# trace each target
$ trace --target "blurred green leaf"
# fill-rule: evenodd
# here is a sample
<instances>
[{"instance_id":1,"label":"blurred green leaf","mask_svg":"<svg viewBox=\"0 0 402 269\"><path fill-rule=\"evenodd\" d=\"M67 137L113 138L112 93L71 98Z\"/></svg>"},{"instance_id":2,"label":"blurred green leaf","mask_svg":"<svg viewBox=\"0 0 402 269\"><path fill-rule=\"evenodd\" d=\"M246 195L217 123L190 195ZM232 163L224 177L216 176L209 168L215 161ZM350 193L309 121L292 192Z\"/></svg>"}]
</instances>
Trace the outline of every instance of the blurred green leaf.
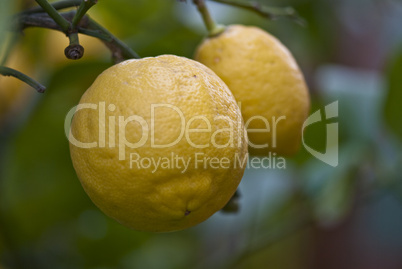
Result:
<instances>
[{"instance_id":1,"label":"blurred green leaf","mask_svg":"<svg viewBox=\"0 0 402 269\"><path fill-rule=\"evenodd\" d=\"M382 127L381 118L381 108L384 98L384 82L381 74L375 71L370 71L363 69L352 68L340 65L323 65L317 70L315 78L318 86L322 92L324 99L329 103L339 100L339 115L338 119L340 128L340 136L347 137L348 140L357 140L374 141L377 137Z\"/></svg>"},{"instance_id":2,"label":"blurred green leaf","mask_svg":"<svg viewBox=\"0 0 402 269\"><path fill-rule=\"evenodd\" d=\"M364 162L369 148L363 141L360 143L349 143L340 148L339 155L340 164L335 168L313 159L304 167L302 186L304 192L310 200L316 220L321 224L325 226L330 226L335 225L342 221L350 211L353 204L356 185L356 170L360 163Z\"/></svg>"},{"instance_id":3,"label":"blurred green leaf","mask_svg":"<svg viewBox=\"0 0 402 269\"><path fill-rule=\"evenodd\" d=\"M81 210L83 205L88 205L89 199L84 196L74 173L69 155L68 142L64 134L63 125L65 115L71 107L77 104L81 95L89 86L98 74L106 68L105 64L95 63L75 63L57 71L48 85L48 92L43 97L38 107L30 116L29 120L15 138L10 140L4 167L4 180L3 201L10 211L12 208L13 215L9 218L18 220L19 226L19 237L34 238L40 235L40 231L44 230L54 222L65 221L71 214L75 214ZM29 223L22 220L27 218L32 219ZM73 193L75 199L70 198ZM52 207L48 207L51 200ZM36 217L40 211L40 217Z\"/></svg>"},{"instance_id":4,"label":"blurred green leaf","mask_svg":"<svg viewBox=\"0 0 402 269\"><path fill-rule=\"evenodd\" d=\"M0 45L3 42L6 30L7 30L9 18L10 18L11 5L12 1L10 0L3 0L1 1L0 2Z\"/></svg>"},{"instance_id":5,"label":"blurred green leaf","mask_svg":"<svg viewBox=\"0 0 402 269\"><path fill-rule=\"evenodd\" d=\"M304 140L307 145L320 152L325 152L326 142L326 122L322 121L323 122L318 122L309 126L303 130L303 134ZM292 157L292 161L296 162L297 164L302 165L313 157L303 146L295 157ZM311 101L311 108L309 113L310 115L316 111L326 107L321 99L316 97L312 97L310 103Z\"/></svg>"},{"instance_id":6,"label":"blurred green leaf","mask_svg":"<svg viewBox=\"0 0 402 269\"><path fill-rule=\"evenodd\" d=\"M0 267L16 268L14 260L22 261L20 268L57 269L72 268L78 269L173 268L214 268L240 256L238 250L248 252L238 268L305 268L308 244L317 239L304 228L305 217L311 223L311 213L320 224L337 224L349 213L355 199L356 183L379 182L374 189L385 188L391 189L400 197L402 192L400 177L402 164L401 145L394 136L391 143L383 132L382 79L379 73L343 66L329 66L324 63L345 63L345 27L349 23L340 17L341 11L338 6L348 7L348 1L342 4L327 0L301 1L255 0L269 5L292 6L308 21L308 27L302 28L286 19L273 23L250 12L223 5L210 5L214 18L226 24L236 23L260 26L279 38L290 50L297 60L312 88L312 113L335 101L339 101L339 118L333 121L339 122L340 142L340 165L336 168L330 167L311 156L306 150L301 150L297 158L290 161L286 171L246 171L242 186L242 199L239 213L231 216L218 213L205 223L188 230L166 234L151 234L130 230L102 213L90 200L81 186L71 163L67 141L63 128L64 116L71 107L77 104L82 94L98 74L110 65L109 54L99 55L99 60L84 63L85 59L73 63L64 58L54 65L45 60L49 53L48 29L26 29L20 41L30 53L24 61L36 63L35 77L49 88L34 111L27 111L27 121L21 124L21 131L3 143L6 148L0 148L0 177L4 175L4 181L0 180L0 219L5 219L6 225L0 224ZM205 30L190 0L186 5L174 0L125 0L105 1L101 0L88 14L145 57L169 53L191 57ZM401 98L401 55L389 68L390 91L385 110L390 109L390 125L395 132L402 133L398 120L402 115L399 106ZM319 152L325 152L326 122L322 121L305 130L305 143ZM0 0L0 45L12 5L28 6L35 5L35 0ZM356 176L356 169L367 171L369 179ZM376 225L384 220L375 214ZM353 62L350 66L363 66L361 62ZM63 49L55 49L59 55L63 56ZM317 75L317 84L313 83L313 73ZM388 31L389 35L395 36L395 31ZM295 161L298 167L291 168Z\"/></svg>"},{"instance_id":7,"label":"blurred green leaf","mask_svg":"<svg viewBox=\"0 0 402 269\"><path fill-rule=\"evenodd\" d=\"M395 134L402 140L402 119L401 121L402 113L402 104L401 106L402 98L402 52L400 52L393 60L391 63L387 73L388 86L388 90L385 103L384 112L385 120L388 125Z\"/></svg>"}]
</instances>

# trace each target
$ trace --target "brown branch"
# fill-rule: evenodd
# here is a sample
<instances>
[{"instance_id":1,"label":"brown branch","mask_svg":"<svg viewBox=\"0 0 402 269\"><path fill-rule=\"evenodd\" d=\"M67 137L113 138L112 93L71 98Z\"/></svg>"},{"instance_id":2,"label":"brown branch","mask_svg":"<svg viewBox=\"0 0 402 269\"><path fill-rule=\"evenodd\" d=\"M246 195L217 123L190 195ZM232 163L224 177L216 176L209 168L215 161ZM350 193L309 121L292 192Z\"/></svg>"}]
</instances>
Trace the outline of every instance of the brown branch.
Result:
<instances>
[{"instance_id":1,"label":"brown branch","mask_svg":"<svg viewBox=\"0 0 402 269\"><path fill-rule=\"evenodd\" d=\"M100 25L98 24L87 15L84 15L77 25L77 29L79 33L95 37L101 40L109 49L115 62L119 62L131 58L140 58L136 52L131 49L120 40ZM22 31L30 27L38 27L56 30L63 32L63 30L47 13L37 13L31 14L21 13L16 16L13 31ZM69 12L60 13L65 19L71 23L77 11L71 11Z\"/></svg>"}]
</instances>

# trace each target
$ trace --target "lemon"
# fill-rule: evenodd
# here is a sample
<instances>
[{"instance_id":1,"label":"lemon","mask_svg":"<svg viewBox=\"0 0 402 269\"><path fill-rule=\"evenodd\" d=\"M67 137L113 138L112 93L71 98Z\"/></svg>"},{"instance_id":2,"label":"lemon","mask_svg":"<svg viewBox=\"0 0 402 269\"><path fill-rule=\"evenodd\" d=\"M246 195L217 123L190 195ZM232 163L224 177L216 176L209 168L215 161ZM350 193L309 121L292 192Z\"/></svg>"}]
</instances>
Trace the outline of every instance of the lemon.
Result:
<instances>
[{"instance_id":1,"label":"lemon","mask_svg":"<svg viewBox=\"0 0 402 269\"><path fill-rule=\"evenodd\" d=\"M239 25L227 26L226 31L215 37L207 38L198 48L195 54L195 59L212 69L228 86L240 104L242 113L248 133L250 153L259 155L274 152L285 156L289 156L297 152L300 146L302 126L308 114L310 106L308 90L301 72L296 62L286 47L277 39L259 28Z\"/></svg>"},{"instance_id":2,"label":"lemon","mask_svg":"<svg viewBox=\"0 0 402 269\"><path fill-rule=\"evenodd\" d=\"M244 161L247 155L247 137L240 110L232 94L223 81L209 69L196 61L181 57L168 55L138 60L129 60L113 66L103 72L83 95L74 115L69 136L71 156L75 170L85 190L94 203L106 214L123 224L134 229L143 231L164 232L184 229L202 222L224 206L234 193L242 177L245 168Z\"/></svg>"}]
</instances>

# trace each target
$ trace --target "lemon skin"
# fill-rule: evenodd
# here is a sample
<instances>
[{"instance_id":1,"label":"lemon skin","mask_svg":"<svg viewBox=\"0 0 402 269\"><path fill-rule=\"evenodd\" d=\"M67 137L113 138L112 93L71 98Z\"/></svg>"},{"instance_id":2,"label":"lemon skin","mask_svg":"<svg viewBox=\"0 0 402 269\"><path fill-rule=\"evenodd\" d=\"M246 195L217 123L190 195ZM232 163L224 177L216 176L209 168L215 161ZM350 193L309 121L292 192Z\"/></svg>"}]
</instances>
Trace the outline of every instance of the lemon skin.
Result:
<instances>
[{"instance_id":1,"label":"lemon skin","mask_svg":"<svg viewBox=\"0 0 402 269\"><path fill-rule=\"evenodd\" d=\"M76 112L72 121L70 137L72 136L78 141L87 143L99 141L99 131L105 128L106 143L104 147L82 148L74 145L70 142L70 151L74 167L85 190L94 203L106 214L132 229L155 232L164 232L184 229L195 225L205 220L225 205L234 193L243 175L245 167L235 163L236 158L243 160L247 153L247 137L240 110L232 94L223 81L212 71L198 62L186 58L170 55L165 55L152 58L146 58L139 60L129 60L116 65L103 72L81 98L80 104L98 104L105 101L105 123L99 124L99 111L92 109L82 109ZM142 166L132 162L134 154L136 159L151 158L155 161L178 156L189 162L186 170L183 165L172 162L170 167L158 167L145 161ZM141 141L142 145L133 147L126 146L123 153L118 140L113 147L110 142L119 139L124 130L124 138L134 144ZM143 118L142 125L137 121L132 121L122 129L119 119L125 119L134 115ZM229 161L230 165L205 165L204 158L216 158L220 160ZM183 117L192 131L177 141L183 128ZM116 119L116 127L109 128L112 118ZM160 106L152 112L151 106L169 104L169 106ZM234 132L221 131L231 126ZM167 147L158 147L154 145L171 145ZM176 107L182 114L177 111L171 107ZM233 144L227 143L232 140Z\"/></svg>"},{"instance_id":2,"label":"lemon skin","mask_svg":"<svg viewBox=\"0 0 402 269\"><path fill-rule=\"evenodd\" d=\"M272 152L285 156L290 156L296 153L300 148L302 127L303 123L307 117L310 107L309 94L303 75L289 50L277 39L268 33L256 27L237 25L227 26L225 31L218 36L205 39L196 50L195 59L209 67L226 83L240 105L241 109L248 132L249 144L249 153L257 155L265 155Z\"/></svg>"}]
</instances>

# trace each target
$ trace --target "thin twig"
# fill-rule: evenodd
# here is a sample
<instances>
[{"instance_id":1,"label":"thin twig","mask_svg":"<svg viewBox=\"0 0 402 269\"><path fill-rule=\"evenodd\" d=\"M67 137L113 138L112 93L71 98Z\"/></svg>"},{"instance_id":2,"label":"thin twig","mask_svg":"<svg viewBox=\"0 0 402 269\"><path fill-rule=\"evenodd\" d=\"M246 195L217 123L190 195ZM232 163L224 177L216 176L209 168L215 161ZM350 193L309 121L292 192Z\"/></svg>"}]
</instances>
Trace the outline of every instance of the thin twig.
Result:
<instances>
[{"instance_id":1,"label":"thin twig","mask_svg":"<svg viewBox=\"0 0 402 269\"><path fill-rule=\"evenodd\" d=\"M40 93L42 93L44 92L46 88L41 84L30 77L14 69L2 66L0 66L0 74L4 76L12 76L26 83L32 87Z\"/></svg>"},{"instance_id":2,"label":"thin twig","mask_svg":"<svg viewBox=\"0 0 402 269\"><path fill-rule=\"evenodd\" d=\"M54 9L59 10L74 7L78 7L81 3L84 0L62 0L60 1L51 3ZM31 8L21 12L22 13L26 14L41 13L46 11L40 6L37 6L32 8Z\"/></svg>"},{"instance_id":3,"label":"thin twig","mask_svg":"<svg viewBox=\"0 0 402 269\"><path fill-rule=\"evenodd\" d=\"M78 27L78 32L82 34L94 37L99 39L102 41L110 42L113 40L111 36L105 33L98 30L90 30L82 27Z\"/></svg>"},{"instance_id":4,"label":"thin twig","mask_svg":"<svg viewBox=\"0 0 402 269\"><path fill-rule=\"evenodd\" d=\"M69 46L65 48L65 49L64 53L67 58L73 60L77 60L83 57L84 53L84 47L81 46L79 42L78 30L76 28L76 30L68 35L69 41Z\"/></svg>"},{"instance_id":5,"label":"thin twig","mask_svg":"<svg viewBox=\"0 0 402 269\"><path fill-rule=\"evenodd\" d=\"M295 10L291 7L280 8L274 7L269 7L261 4L257 2L244 1L232 0L209 0L216 2L233 6L249 10L255 12L260 15L264 17L272 20L276 19L280 17L286 17L297 22L302 25L304 25L307 23L300 17L299 17Z\"/></svg>"},{"instance_id":6,"label":"thin twig","mask_svg":"<svg viewBox=\"0 0 402 269\"><path fill-rule=\"evenodd\" d=\"M82 18L92 6L94 6L97 2L97 0L86 0L82 1L72 21L72 29L75 29Z\"/></svg>"},{"instance_id":7,"label":"thin twig","mask_svg":"<svg viewBox=\"0 0 402 269\"><path fill-rule=\"evenodd\" d=\"M209 36L215 36L223 32L225 28L224 26L220 25L217 24L212 17L206 5L205 0L193 0L194 6L195 4L197 8L202 17L204 23L209 33Z\"/></svg>"},{"instance_id":8,"label":"thin twig","mask_svg":"<svg viewBox=\"0 0 402 269\"><path fill-rule=\"evenodd\" d=\"M81 20L85 15L89 9L97 3L97 0L85 0L83 1L82 1L79 7L72 20L71 25L70 34L68 35L70 42L69 46L65 49L65 56L69 59L77 60L81 58L84 54L84 47L81 46L79 42L78 30L77 27Z\"/></svg>"},{"instance_id":9,"label":"thin twig","mask_svg":"<svg viewBox=\"0 0 402 269\"><path fill-rule=\"evenodd\" d=\"M137 59L141 58L138 54L129 47L123 42L112 34L106 29L95 21L88 17L88 25L87 29L97 31L110 37L110 41L104 41L103 39L103 42L109 49L112 53L112 56L115 62L120 62L126 59Z\"/></svg>"},{"instance_id":10,"label":"thin twig","mask_svg":"<svg viewBox=\"0 0 402 269\"><path fill-rule=\"evenodd\" d=\"M52 19L59 25L63 32L67 33L69 30L71 25L69 21L68 21L62 16L60 14L47 0L36 0L36 1Z\"/></svg>"},{"instance_id":11,"label":"thin twig","mask_svg":"<svg viewBox=\"0 0 402 269\"><path fill-rule=\"evenodd\" d=\"M107 46L112 53L112 56L116 63L125 59L136 58L140 58L137 53L103 27L90 18L88 15L84 15L77 26L78 32L90 36L98 38ZM27 14L23 13L24 14L18 14L15 19L16 20L14 30L19 30L21 31L29 27L39 27L62 31L61 27L50 18L48 14L42 13ZM77 11L70 11L69 12L59 13L69 22L71 22Z\"/></svg>"}]
</instances>

